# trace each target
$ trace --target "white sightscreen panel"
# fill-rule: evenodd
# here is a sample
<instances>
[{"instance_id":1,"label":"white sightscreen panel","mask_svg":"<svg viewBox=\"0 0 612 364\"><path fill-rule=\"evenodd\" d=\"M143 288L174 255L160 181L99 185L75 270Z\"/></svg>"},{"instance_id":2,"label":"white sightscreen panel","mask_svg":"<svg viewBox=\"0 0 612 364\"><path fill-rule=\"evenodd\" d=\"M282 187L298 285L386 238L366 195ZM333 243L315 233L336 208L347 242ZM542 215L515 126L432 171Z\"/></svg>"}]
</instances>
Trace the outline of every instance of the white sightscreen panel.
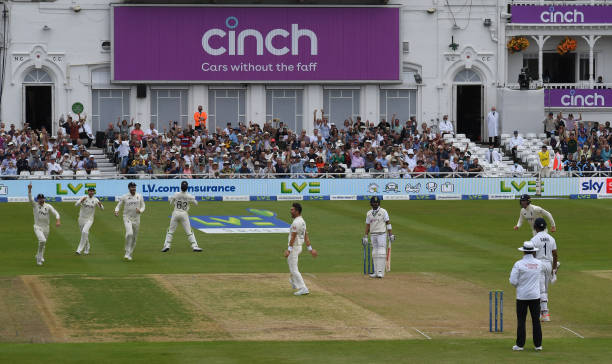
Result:
<instances>
[{"instance_id":1,"label":"white sightscreen panel","mask_svg":"<svg viewBox=\"0 0 612 364\"><path fill-rule=\"evenodd\" d=\"M277 118L285 123L290 129L295 130L296 126L295 117L296 119L296 103L295 98L274 98L273 103L273 107L274 113L273 118Z\"/></svg>"},{"instance_id":2,"label":"white sightscreen panel","mask_svg":"<svg viewBox=\"0 0 612 364\"><path fill-rule=\"evenodd\" d=\"M330 100L329 117L330 121L338 125L343 125L344 121L350 117L352 117L353 111L353 98L333 98Z\"/></svg>"},{"instance_id":3,"label":"white sightscreen panel","mask_svg":"<svg viewBox=\"0 0 612 364\"><path fill-rule=\"evenodd\" d=\"M162 129L167 126L169 121L175 121L180 122L180 99L176 98L158 98L158 126L162 127Z\"/></svg>"},{"instance_id":4,"label":"white sightscreen panel","mask_svg":"<svg viewBox=\"0 0 612 364\"><path fill-rule=\"evenodd\" d=\"M238 117L238 98L216 98L216 125L220 127L225 126L229 121L233 125L237 125Z\"/></svg>"},{"instance_id":5,"label":"white sightscreen panel","mask_svg":"<svg viewBox=\"0 0 612 364\"><path fill-rule=\"evenodd\" d=\"M387 98L387 105L389 118L395 113L397 118L403 121L408 120L411 115L410 103L408 98Z\"/></svg>"},{"instance_id":6,"label":"white sightscreen panel","mask_svg":"<svg viewBox=\"0 0 612 364\"><path fill-rule=\"evenodd\" d=\"M498 98L501 102L497 107L500 117L501 133L511 134L515 129L522 133L543 133L542 121L545 115L544 102L544 90L520 90L498 89Z\"/></svg>"}]
</instances>

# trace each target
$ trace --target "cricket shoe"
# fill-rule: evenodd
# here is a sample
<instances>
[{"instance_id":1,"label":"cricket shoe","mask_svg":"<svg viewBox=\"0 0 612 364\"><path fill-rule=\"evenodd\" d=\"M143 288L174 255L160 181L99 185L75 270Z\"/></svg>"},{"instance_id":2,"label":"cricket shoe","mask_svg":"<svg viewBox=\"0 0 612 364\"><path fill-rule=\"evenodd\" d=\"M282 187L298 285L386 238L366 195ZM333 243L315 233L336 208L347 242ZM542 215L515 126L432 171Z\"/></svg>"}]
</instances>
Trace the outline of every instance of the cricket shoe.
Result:
<instances>
[{"instance_id":1,"label":"cricket shoe","mask_svg":"<svg viewBox=\"0 0 612 364\"><path fill-rule=\"evenodd\" d=\"M550 314L548 313L546 313L541 315L541 321L549 322L551 321Z\"/></svg>"},{"instance_id":2,"label":"cricket shoe","mask_svg":"<svg viewBox=\"0 0 612 364\"><path fill-rule=\"evenodd\" d=\"M170 245L167 245L165 243L161 251L162 252L168 252L170 249Z\"/></svg>"},{"instance_id":3,"label":"cricket shoe","mask_svg":"<svg viewBox=\"0 0 612 364\"><path fill-rule=\"evenodd\" d=\"M125 255L124 258L125 261L132 261L132 257L128 255Z\"/></svg>"},{"instance_id":4,"label":"cricket shoe","mask_svg":"<svg viewBox=\"0 0 612 364\"><path fill-rule=\"evenodd\" d=\"M299 290L295 292L294 291L294 295L299 296L303 295L307 295L309 294L309 290L307 288L303 288Z\"/></svg>"},{"instance_id":5,"label":"cricket shoe","mask_svg":"<svg viewBox=\"0 0 612 364\"><path fill-rule=\"evenodd\" d=\"M542 346L538 346L540 347L535 347L535 351L542 351L543 347L542 349Z\"/></svg>"},{"instance_id":6,"label":"cricket shoe","mask_svg":"<svg viewBox=\"0 0 612 364\"><path fill-rule=\"evenodd\" d=\"M195 247L192 247L193 252L201 252L204 250L198 246L193 246Z\"/></svg>"},{"instance_id":7,"label":"cricket shoe","mask_svg":"<svg viewBox=\"0 0 612 364\"><path fill-rule=\"evenodd\" d=\"M36 263L38 266L42 266L43 264L43 262L37 255L36 259Z\"/></svg>"},{"instance_id":8,"label":"cricket shoe","mask_svg":"<svg viewBox=\"0 0 612 364\"><path fill-rule=\"evenodd\" d=\"M80 257L81 253L80 251L79 251L75 251L75 255L79 255Z\"/></svg>"},{"instance_id":9,"label":"cricket shoe","mask_svg":"<svg viewBox=\"0 0 612 364\"><path fill-rule=\"evenodd\" d=\"M524 349L525 348L515 345L512 348L513 351L523 351Z\"/></svg>"}]
</instances>

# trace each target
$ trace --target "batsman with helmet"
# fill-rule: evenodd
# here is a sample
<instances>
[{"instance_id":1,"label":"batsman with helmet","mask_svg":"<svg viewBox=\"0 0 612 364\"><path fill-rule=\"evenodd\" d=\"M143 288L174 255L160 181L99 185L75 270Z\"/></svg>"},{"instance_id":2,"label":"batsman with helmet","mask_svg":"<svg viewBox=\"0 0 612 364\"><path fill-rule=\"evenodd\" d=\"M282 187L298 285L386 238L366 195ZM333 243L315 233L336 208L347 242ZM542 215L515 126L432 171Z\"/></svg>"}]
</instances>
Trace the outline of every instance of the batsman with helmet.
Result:
<instances>
[{"instance_id":1,"label":"batsman with helmet","mask_svg":"<svg viewBox=\"0 0 612 364\"><path fill-rule=\"evenodd\" d=\"M395 241L395 237L392 233L392 228L388 213L385 209L380 207L380 199L377 195L370 198L370 204L372 209L367 212L366 217L366 221L365 234L362 240L364 248L368 246L368 235L369 233L372 245L372 253L374 269L374 273L370 274L370 278L383 278L385 273L387 254L387 237L388 235L390 244Z\"/></svg>"}]
</instances>

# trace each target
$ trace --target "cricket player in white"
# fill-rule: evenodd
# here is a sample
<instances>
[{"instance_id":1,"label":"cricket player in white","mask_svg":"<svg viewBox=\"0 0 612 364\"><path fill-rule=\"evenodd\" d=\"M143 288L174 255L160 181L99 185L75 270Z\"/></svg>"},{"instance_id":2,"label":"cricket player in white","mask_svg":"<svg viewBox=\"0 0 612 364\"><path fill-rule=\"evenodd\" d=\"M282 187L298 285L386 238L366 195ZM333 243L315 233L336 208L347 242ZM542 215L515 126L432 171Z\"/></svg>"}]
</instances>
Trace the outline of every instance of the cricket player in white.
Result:
<instances>
[{"instance_id":1,"label":"cricket player in white","mask_svg":"<svg viewBox=\"0 0 612 364\"><path fill-rule=\"evenodd\" d=\"M202 250L198 245L194 234L191 228L188 212L191 204L197 205L198 203L194 196L188 193L187 194L188 187L188 183L184 180L181 184L181 192L176 193L170 197L169 201L174 207L169 228L168 228L162 252L166 252L170 249L173 236L178 224L181 224L185 232L194 252L201 252Z\"/></svg>"},{"instance_id":2,"label":"cricket player in white","mask_svg":"<svg viewBox=\"0 0 612 364\"><path fill-rule=\"evenodd\" d=\"M33 207L34 223L34 227L33 225L35 235L38 240L38 250L36 256L36 262L40 267L44 262L44 252L46 243L49 233L49 213L54 213L56 220L56 227L61 226L59 213L49 204L45 203L45 198L43 194L38 194L36 202L33 200L31 191L32 187L31 182L28 186L28 198Z\"/></svg>"},{"instance_id":3,"label":"cricket player in white","mask_svg":"<svg viewBox=\"0 0 612 364\"><path fill-rule=\"evenodd\" d=\"M126 194L120 197L119 202L114 211L115 216L118 216L121 208L123 205L123 219L126 232L125 239L125 254L124 259L128 261L132 261L132 256L135 246L140 223L140 216L145 210L145 204L142 195L136 193L136 184L133 182L128 183L129 193Z\"/></svg>"},{"instance_id":4,"label":"cricket player in white","mask_svg":"<svg viewBox=\"0 0 612 364\"><path fill-rule=\"evenodd\" d=\"M368 233L372 243L372 255L374 267L374 273L369 276L373 278L383 278L385 273L386 258L387 250L387 233L391 242L395 241L395 237L392 233L392 228L388 213L385 209L380 207L380 198L374 195L370 200L370 204L372 209L367 212L366 217L366 221L365 234L362 240L362 244L366 247L368 243Z\"/></svg>"},{"instance_id":5,"label":"cricket player in white","mask_svg":"<svg viewBox=\"0 0 612 364\"><path fill-rule=\"evenodd\" d=\"M556 229L554 220L552 215L547 211L540 207L535 205L531 205L531 200L529 195L523 194L521 197L519 202L521 207L519 219L513 230L518 230L521 226L524 221L527 221L532 229L534 237L537 233L534 227L534 223L537 218L546 218L550 223L551 227L550 231L555 233Z\"/></svg>"},{"instance_id":6,"label":"cricket player in white","mask_svg":"<svg viewBox=\"0 0 612 364\"><path fill-rule=\"evenodd\" d=\"M298 257L302 250L302 246L305 242L308 250L315 259L318 254L316 250L312 248L308 235L305 222L301 215L302 207L299 203L293 203L290 211L293 221L290 227L290 231L288 239L288 246L284 253L285 258L287 258L287 261L291 275L289 281L293 288L298 290L293 294L298 296L309 294L309 291L298 268Z\"/></svg>"},{"instance_id":7,"label":"cricket player in white","mask_svg":"<svg viewBox=\"0 0 612 364\"><path fill-rule=\"evenodd\" d=\"M548 288L550 284L554 282L553 277L555 277L557 269L553 270L552 267L557 267L558 259L556 242L554 238L546 232L546 221L542 218L536 218L534 225L537 234L530 240L538 250L535 257L542 262L541 281L540 309L542 321L550 321L550 316L548 308Z\"/></svg>"},{"instance_id":8,"label":"cricket player in white","mask_svg":"<svg viewBox=\"0 0 612 364\"><path fill-rule=\"evenodd\" d=\"M95 196L95 188L88 188L88 196L84 196L76 202L75 206L80 206L79 219L78 217L79 228L81 232L81 236L79 244L76 251L77 256L82 254L88 255L90 251L89 231L93 223L96 206L103 210L104 208L100 201Z\"/></svg>"}]
</instances>

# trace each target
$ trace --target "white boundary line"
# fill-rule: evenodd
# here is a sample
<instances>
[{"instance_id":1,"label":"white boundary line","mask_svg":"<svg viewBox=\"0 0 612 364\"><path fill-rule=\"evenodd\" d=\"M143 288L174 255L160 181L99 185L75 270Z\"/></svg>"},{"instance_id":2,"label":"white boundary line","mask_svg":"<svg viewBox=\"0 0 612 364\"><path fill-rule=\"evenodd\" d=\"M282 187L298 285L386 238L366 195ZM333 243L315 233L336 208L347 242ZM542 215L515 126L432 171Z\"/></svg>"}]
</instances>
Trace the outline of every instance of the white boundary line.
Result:
<instances>
[{"instance_id":1,"label":"white boundary line","mask_svg":"<svg viewBox=\"0 0 612 364\"><path fill-rule=\"evenodd\" d=\"M426 338L426 339L431 340L431 337L424 333L418 329L414 327L412 328L415 330Z\"/></svg>"},{"instance_id":2,"label":"white boundary line","mask_svg":"<svg viewBox=\"0 0 612 364\"><path fill-rule=\"evenodd\" d=\"M572 333L580 338L585 339L585 337L570 329L566 327L562 326L560 327Z\"/></svg>"}]
</instances>

